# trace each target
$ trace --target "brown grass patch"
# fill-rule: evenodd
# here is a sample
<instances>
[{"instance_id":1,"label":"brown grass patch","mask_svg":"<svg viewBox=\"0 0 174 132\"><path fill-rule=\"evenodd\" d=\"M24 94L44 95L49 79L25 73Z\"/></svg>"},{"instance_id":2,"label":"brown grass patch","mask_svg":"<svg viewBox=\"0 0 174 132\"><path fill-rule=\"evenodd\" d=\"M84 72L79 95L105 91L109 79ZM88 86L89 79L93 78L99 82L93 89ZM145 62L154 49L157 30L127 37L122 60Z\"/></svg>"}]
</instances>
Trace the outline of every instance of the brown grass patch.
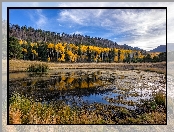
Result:
<instances>
[{"instance_id":1,"label":"brown grass patch","mask_svg":"<svg viewBox=\"0 0 174 132\"><path fill-rule=\"evenodd\" d=\"M28 67L29 65L42 64L46 64L48 65L50 69L108 69L125 70L135 70L133 69L141 70L145 70L152 71L160 73L166 73L166 64L165 62L153 63L133 63L129 64L125 63L64 63L48 62L34 61L14 60L10 60L9 65L9 72L14 72L25 71Z\"/></svg>"}]
</instances>

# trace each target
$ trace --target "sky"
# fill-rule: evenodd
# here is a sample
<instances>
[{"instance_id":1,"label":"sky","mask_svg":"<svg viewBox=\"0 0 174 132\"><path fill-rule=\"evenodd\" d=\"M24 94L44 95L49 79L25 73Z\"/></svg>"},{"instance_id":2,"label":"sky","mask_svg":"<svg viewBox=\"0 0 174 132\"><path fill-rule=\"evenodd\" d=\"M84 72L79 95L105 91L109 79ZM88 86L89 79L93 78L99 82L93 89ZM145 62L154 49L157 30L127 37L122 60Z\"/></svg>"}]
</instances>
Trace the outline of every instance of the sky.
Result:
<instances>
[{"instance_id":1,"label":"sky","mask_svg":"<svg viewBox=\"0 0 174 132\"><path fill-rule=\"evenodd\" d=\"M148 51L155 48L160 45L166 45L166 9L34 9L11 9L9 13L9 18L10 23L14 24L18 24L20 26L30 26L36 29L41 29L47 31L51 31L61 33L73 34L74 33L83 35L87 35L93 37L99 37L111 40L118 43L120 45L126 44L133 47L138 47ZM20 1L20 5L17 1L17 3L13 4L2 3L3 6L2 11L2 18L6 19L6 14L5 10L7 6L40 7L38 6L46 7L79 7L84 5L88 7L92 6L107 7L112 7L115 3L115 6L120 7L137 7L150 6L167 7L167 25L170 29L167 31L168 35L167 39L170 44L174 42L172 35L174 35L174 29L173 22L174 18L172 14L172 10L174 13L174 4L170 3L164 3L166 4L160 2L156 3L143 3L116 2L114 3L108 2L92 3L80 3L72 2L74 3L67 2L63 3L59 2L49 3L44 2L22 3Z\"/></svg>"}]
</instances>

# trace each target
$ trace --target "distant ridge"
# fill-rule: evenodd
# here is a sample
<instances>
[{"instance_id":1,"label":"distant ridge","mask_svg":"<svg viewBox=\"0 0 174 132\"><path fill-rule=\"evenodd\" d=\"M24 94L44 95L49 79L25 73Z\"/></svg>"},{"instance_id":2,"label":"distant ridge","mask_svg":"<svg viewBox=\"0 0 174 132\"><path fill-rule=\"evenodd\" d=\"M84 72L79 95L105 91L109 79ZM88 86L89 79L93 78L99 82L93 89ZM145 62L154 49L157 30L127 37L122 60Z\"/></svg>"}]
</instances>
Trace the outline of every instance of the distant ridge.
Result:
<instances>
[{"instance_id":1,"label":"distant ridge","mask_svg":"<svg viewBox=\"0 0 174 132\"><path fill-rule=\"evenodd\" d=\"M149 51L150 52L166 52L166 45L162 45L158 46L158 47L154 49Z\"/></svg>"}]
</instances>

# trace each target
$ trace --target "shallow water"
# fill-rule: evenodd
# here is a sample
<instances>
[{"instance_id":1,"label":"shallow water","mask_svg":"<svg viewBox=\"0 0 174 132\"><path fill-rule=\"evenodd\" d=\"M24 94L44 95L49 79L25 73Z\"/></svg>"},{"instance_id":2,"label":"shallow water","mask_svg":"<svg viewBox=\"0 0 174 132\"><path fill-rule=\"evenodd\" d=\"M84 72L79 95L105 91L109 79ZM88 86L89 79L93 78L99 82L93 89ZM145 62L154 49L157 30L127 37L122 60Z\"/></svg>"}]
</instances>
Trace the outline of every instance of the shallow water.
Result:
<instances>
[{"instance_id":1,"label":"shallow water","mask_svg":"<svg viewBox=\"0 0 174 132\"><path fill-rule=\"evenodd\" d=\"M157 91L162 90L164 93L166 90L166 85L163 74L159 74L152 72L147 72L132 70L134 71L128 71L106 70L98 70L100 69L90 70L86 69L82 70L75 70L71 69L71 70L65 69L67 70L60 70L52 71L45 75L36 76L32 74L24 73L14 73L10 74L9 83L9 94L11 95L14 91L24 95L32 98L36 101L44 103L49 103L53 102L55 103L61 100L66 102L70 106L75 103L77 106L81 106L85 104L88 105L92 103L100 103L109 105L113 105L130 109L135 109L137 104L140 104L142 100L153 98L153 96Z\"/></svg>"}]
</instances>

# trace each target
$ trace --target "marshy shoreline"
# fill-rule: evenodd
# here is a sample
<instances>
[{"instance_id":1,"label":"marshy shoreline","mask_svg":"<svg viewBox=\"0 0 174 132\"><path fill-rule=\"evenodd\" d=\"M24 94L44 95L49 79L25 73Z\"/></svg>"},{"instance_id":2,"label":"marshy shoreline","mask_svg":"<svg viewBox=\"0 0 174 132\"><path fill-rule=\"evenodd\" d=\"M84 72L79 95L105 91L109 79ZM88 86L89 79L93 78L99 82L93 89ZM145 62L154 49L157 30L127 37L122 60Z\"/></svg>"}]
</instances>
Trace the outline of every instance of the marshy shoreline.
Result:
<instances>
[{"instance_id":1,"label":"marshy shoreline","mask_svg":"<svg viewBox=\"0 0 174 132\"><path fill-rule=\"evenodd\" d=\"M165 81L166 64L165 62L157 63L133 63L129 64L125 63L60 63L14 60L9 60L9 67L10 72L9 89L10 96L9 101L9 123L12 124L166 124L166 89ZM41 64L46 64L49 68L48 74L41 76L29 76L34 72L25 72L29 66L34 65L34 69L38 69L37 65ZM165 74L157 74L161 72ZM37 71L36 74L40 74Z\"/></svg>"}]
</instances>

